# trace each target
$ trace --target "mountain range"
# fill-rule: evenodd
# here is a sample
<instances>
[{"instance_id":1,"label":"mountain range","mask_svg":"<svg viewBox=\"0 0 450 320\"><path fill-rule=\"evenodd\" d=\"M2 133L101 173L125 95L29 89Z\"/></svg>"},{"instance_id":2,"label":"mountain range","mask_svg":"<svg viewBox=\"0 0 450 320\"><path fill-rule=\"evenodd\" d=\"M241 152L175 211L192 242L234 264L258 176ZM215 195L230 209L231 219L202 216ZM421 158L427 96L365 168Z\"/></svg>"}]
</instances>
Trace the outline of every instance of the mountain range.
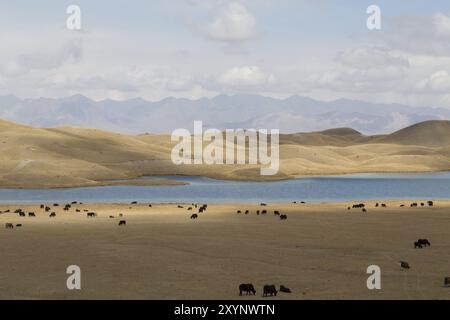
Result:
<instances>
[{"instance_id":1,"label":"mountain range","mask_svg":"<svg viewBox=\"0 0 450 320\"><path fill-rule=\"evenodd\" d=\"M414 107L398 104L380 104L344 99L326 102L300 96L294 96L284 99L278 99L257 95L241 94L232 96L220 95L210 99L204 98L197 100L178 98L167 98L160 101L152 102L139 98L121 101L109 100L94 101L80 94L60 99L50 98L23 99L13 96L0 96L0 118L25 124L36 127L52 127L66 125L94 128L123 133L136 134L149 132L156 133L169 133L178 128L192 129L194 120L202 120L204 127L221 129L250 128L273 128L285 133L320 131L330 128L350 127L365 134L388 133L422 121L450 119L450 109L427 107Z\"/></svg>"}]
</instances>

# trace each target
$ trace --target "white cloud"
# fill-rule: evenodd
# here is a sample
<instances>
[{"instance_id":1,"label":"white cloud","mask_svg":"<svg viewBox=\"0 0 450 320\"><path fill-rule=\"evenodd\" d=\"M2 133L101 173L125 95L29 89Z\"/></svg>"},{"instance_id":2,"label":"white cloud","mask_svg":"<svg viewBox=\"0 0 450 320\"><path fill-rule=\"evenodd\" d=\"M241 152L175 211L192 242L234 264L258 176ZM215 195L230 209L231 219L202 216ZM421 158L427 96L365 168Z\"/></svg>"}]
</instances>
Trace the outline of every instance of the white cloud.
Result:
<instances>
[{"instance_id":1,"label":"white cloud","mask_svg":"<svg viewBox=\"0 0 450 320\"><path fill-rule=\"evenodd\" d=\"M443 70L444 71L439 71L434 73L426 79L419 82L418 87L420 90L425 91L437 93L445 93L449 91L450 91L450 75L447 71Z\"/></svg>"},{"instance_id":2,"label":"white cloud","mask_svg":"<svg viewBox=\"0 0 450 320\"><path fill-rule=\"evenodd\" d=\"M227 42L236 42L245 41L253 38L257 35L256 24L256 18L250 13L246 7L238 3L231 3L223 9L223 11L210 23L206 26L207 35L210 39Z\"/></svg>"},{"instance_id":3,"label":"white cloud","mask_svg":"<svg viewBox=\"0 0 450 320\"><path fill-rule=\"evenodd\" d=\"M275 83L275 76L262 70L257 66L245 66L241 67L236 67L229 69L222 74L218 77L217 82L222 85L228 87L237 87L241 86L250 87L263 86Z\"/></svg>"},{"instance_id":4,"label":"white cloud","mask_svg":"<svg viewBox=\"0 0 450 320\"><path fill-rule=\"evenodd\" d=\"M437 13L432 17L433 22L437 35L445 37L450 37L450 17L447 15L441 13Z\"/></svg>"},{"instance_id":5,"label":"white cloud","mask_svg":"<svg viewBox=\"0 0 450 320\"><path fill-rule=\"evenodd\" d=\"M350 50L343 52L338 53L337 57L337 61L343 64L358 68L377 68L380 66L384 67L391 66L408 66L409 64L408 60L400 56L395 56L385 48L373 47L357 47Z\"/></svg>"},{"instance_id":6,"label":"white cloud","mask_svg":"<svg viewBox=\"0 0 450 320\"><path fill-rule=\"evenodd\" d=\"M399 91L403 90L405 85L404 81L408 73L410 66L408 59L399 55L395 55L386 48L362 46L364 47L356 47L346 51L338 53L333 65L329 66L319 66L318 71L312 72L312 76L303 78L303 80L308 87L332 90L343 92L382 92L390 91L395 83L395 90Z\"/></svg>"},{"instance_id":7,"label":"white cloud","mask_svg":"<svg viewBox=\"0 0 450 320\"><path fill-rule=\"evenodd\" d=\"M82 57L82 43L80 39L75 39L72 41L68 42L61 48L52 52L36 52L24 54L20 54L16 60L8 62L0 66L0 73L6 76L16 76L23 75L34 70L47 70L56 69L67 63L76 63L80 61Z\"/></svg>"}]
</instances>

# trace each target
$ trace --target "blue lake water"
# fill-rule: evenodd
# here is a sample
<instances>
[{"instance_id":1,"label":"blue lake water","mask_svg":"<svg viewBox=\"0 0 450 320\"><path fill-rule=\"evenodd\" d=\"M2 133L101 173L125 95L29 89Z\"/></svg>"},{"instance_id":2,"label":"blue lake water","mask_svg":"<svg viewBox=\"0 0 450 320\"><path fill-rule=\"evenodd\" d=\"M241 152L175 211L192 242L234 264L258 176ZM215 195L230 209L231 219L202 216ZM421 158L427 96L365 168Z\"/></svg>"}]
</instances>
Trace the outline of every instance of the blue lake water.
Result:
<instances>
[{"instance_id":1,"label":"blue lake water","mask_svg":"<svg viewBox=\"0 0 450 320\"><path fill-rule=\"evenodd\" d=\"M437 173L405 174L355 174L347 175L314 177L272 182L243 182L215 180L201 177L175 176L164 176L167 178L189 182L191 185L177 186L115 186L60 189L0 189L0 203L31 203L81 201L87 203L97 202L120 203L127 203L133 201L158 203L183 202L220 203L239 202L243 203L304 201L311 202L322 202L379 199L450 199L450 172L441 172Z\"/></svg>"}]
</instances>

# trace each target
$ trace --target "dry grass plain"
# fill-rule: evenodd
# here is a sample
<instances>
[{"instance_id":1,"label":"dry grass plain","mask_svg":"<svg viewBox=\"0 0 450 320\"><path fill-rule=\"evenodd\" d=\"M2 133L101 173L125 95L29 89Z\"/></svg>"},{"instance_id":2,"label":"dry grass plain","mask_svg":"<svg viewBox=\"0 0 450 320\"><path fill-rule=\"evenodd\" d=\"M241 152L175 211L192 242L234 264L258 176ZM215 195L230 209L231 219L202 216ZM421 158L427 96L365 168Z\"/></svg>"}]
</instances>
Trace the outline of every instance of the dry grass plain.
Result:
<instances>
[{"instance_id":1,"label":"dry grass plain","mask_svg":"<svg viewBox=\"0 0 450 320\"><path fill-rule=\"evenodd\" d=\"M92 204L74 205L67 213L60 207L55 208L57 216L52 218L36 205L0 205L0 211L19 209L36 212L37 218L21 217L13 213L0 214L0 241L1 245L0 274L0 299L262 299L262 286L266 284L285 285L294 292L268 299L450 299L450 288L443 287L444 277L450 276L450 201L436 201L435 206L421 208L399 207L400 203L410 204L406 201L385 201L387 208L374 208L374 201L366 202L369 211L363 214L359 209L347 210L348 203L322 204L269 204L266 208L255 205L212 205L194 221L189 218L192 212L173 204L148 205L106 204ZM66 267L74 264L80 266L82 271L82 291L69 291L66 287ZM373 264L380 265L382 274L382 290L368 290L366 286L366 267ZM238 297L238 284L252 282L257 290L256 296ZM414 249L413 242L419 238L428 238L431 242L431 248ZM273 209L289 215L285 222L273 215ZM401 271L399 260L410 262L410 271ZM83 209L98 212L98 218L87 218ZM3 228L6 222L24 225L12 230ZM128 223L125 227L118 227L119 212ZM268 215L256 215L256 209L268 209ZM240 210L250 209L250 214L236 214Z\"/></svg>"}]
</instances>

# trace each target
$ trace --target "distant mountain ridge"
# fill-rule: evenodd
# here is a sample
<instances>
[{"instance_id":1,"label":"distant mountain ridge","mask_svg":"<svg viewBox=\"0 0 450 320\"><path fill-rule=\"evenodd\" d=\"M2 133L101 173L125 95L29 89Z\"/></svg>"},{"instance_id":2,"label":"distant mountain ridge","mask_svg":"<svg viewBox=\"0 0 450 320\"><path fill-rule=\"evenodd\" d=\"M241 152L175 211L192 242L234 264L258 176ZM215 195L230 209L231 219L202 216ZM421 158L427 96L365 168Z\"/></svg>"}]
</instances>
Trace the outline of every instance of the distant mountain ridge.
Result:
<instances>
[{"instance_id":1,"label":"distant mountain ridge","mask_svg":"<svg viewBox=\"0 0 450 320\"><path fill-rule=\"evenodd\" d=\"M359 101L341 99L328 102L318 101L307 97L293 96L286 99L276 99L258 95L243 94L231 96L220 95L210 99L204 98L197 100L178 98L167 98L160 101L152 102L139 98L122 101L108 100L95 101L81 95L77 95L58 99L47 98L29 99L20 99L14 96L0 96L0 118L38 127L50 127L67 125L96 128L117 132L137 134L147 132L168 133L177 128L192 129L194 120L202 120L205 127L222 129L229 128L276 128L285 133L320 131L330 128L349 127L366 134L389 133L415 123L431 120L443 120L450 119L450 109L423 107L419 108L396 104L375 104Z\"/></svg>"}]
</instances>

